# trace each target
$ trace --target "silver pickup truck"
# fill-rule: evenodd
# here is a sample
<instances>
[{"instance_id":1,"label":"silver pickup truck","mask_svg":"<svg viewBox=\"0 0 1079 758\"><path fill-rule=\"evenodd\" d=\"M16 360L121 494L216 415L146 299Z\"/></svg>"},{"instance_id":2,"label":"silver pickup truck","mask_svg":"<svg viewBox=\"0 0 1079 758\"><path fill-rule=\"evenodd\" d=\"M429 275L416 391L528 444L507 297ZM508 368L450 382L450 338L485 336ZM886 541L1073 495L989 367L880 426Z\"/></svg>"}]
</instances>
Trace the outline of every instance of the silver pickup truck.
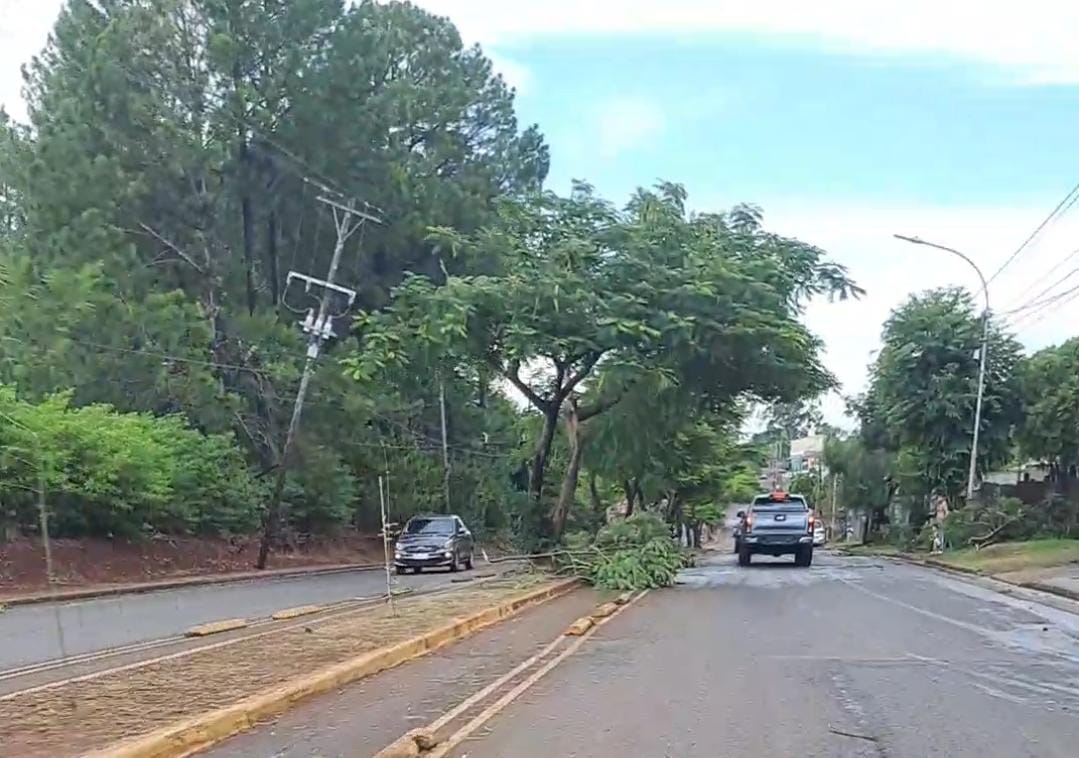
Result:
<instances>
[{"instance_id":1,"label":"silver pickup truck","mask_svg":"<svg viewBox=\"0 0 1079 758\"><path fill-rule=\"evenodd\" d=\"M740 511L737 516L741 519L736 540L736 548L739 566L749 566L754 554L762 554L774 556L795 555L795 565L806 567L811 566L813 553L814 522L813 513L801 495L777 492L757 496L747 511Z\"/></svg>"}]
</instances>

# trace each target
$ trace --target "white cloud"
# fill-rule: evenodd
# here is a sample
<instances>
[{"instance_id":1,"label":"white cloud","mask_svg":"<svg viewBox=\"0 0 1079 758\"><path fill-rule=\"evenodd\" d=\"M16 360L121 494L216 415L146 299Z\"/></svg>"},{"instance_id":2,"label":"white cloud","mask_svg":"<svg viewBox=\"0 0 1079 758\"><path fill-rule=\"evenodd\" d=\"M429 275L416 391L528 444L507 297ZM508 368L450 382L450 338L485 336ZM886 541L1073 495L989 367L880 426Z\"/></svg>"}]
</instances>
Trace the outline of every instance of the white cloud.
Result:
<instances>
[{"instance_id":1,"label":"white cloud","mask_svg":"<svg viewBox=\"0 0 1079 758\"><path fill-rule=\"evenodd\" d=\"M601 155L607 158L613 158L627 150L640 146L663 131L666 124L664 112L658 104L645 98L633 96L618 96L601 101L596 108L595 117L598 144Z\"/></svg>"},{"instance_id":2,"label":"white cloud","mask_svg":"<svg viewBox=\"0 0 1079 758\"><path fill-rule=\"evenodd\" d=\"M19 67L26 63L44 47L49 32L59 12L62 0L0 0L0 81L0 105L18 120L25 120L25 106L21 95L22 83Z\"/></svg>"},{"instance_id":3,"label":"white cloud","mask_svg":"<svg viewBox=\"0 0 1079 758\"><path fill-rule=\"evenodd\" d=\"M880 332L889 313L916 291L945 286L964 286L981 297L977 277L967 264L945 252L894 240L895 232L915 236L965 251L979 266L989 278L1048 212L1047 207L898 207L878 208L844 204L835 206L776 202L766 206L766 224L771 229L819 245L844 264L868 294L860 301L811 304L805 322L826 341L825 363L843 383L843 394L855 394L865 388L866 368L879 344ZM1079 271L1066 281L1063 276L1079 266L1077 255L1053 272L1052 268L1079 246L1079 211L1075 210L1048 227L989 287L993 313L1002 314L1035 298L1041 290L1051 285L1050 296L1079 284ZM1011 316L1021 342L1030 351L1071 338L1079 315L1079 297L1067 302L1067 297L1026 319ZM833 424L842 420L843 406L838 394L825 401L826 416Z\"/></svg>"},{"instance_id":4,"label":"white cloud","mask_svg":"<svg viewBox=\"0 0 1079 758\"><path fill-rule=\"evenodd\" d=\"M1079 45L1074 44L1074 30L1079 27L1079 5L1058 0L1028 0L1022 3L987 3L982 0L875 0L822 0L807 6L803 0L620 0L616 5L606 0L516 0L419 0L420 5L432 12L452 18L468 42L479 42L495 52L496 68L518 89L528 87L528 70L505 55L511 44L543 36L657 34L675 38L717 32L750 34L833 49L886 54L943 54L1004 67L1015 80L1033 83L1079 82ZM0 0L0 104L19 116L23 115L18 67L39 51L62 3L58 0Z\"/></svg>"},{"instance_id":5,"label":"white cloud","mask_svg":"<svg viewBox=\"0 0 1079 758\"><path fill-rule=\"evenodd\" d=\"M709 32L729 32L780 37L790 41L860 52L942 54L1013 68L1021 79L1033 82L1079 82L1079 47L1074 44L1074 30L1079 27L1079 5L1061 0L1028 0L1022 3L988 3L983 0L874 0L822 0L808 5L802 0L621 0L616 5L605 0L548 0L544 2L493 0L420 0L420 6L452 18L466 36L486 43L503 43L543 36L647 33L669 35L691 35Z\"/></svg>"}]
</instances>

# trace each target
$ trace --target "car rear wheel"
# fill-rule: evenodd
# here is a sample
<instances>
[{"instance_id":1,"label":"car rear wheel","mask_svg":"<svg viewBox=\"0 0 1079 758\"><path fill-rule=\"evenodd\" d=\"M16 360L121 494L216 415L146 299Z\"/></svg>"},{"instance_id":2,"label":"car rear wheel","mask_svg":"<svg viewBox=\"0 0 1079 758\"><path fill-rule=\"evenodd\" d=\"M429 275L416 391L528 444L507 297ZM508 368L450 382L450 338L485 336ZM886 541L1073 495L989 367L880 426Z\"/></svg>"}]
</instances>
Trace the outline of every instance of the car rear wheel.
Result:
<instances>
[{"instance_id":1,"label":"car rear wheel","mask_svg":"<svg viewBox=\"0 0 1079 758\"><path fill-rule=\"evenodd\" d=\"M472 570L473 566L473 554L474 553L470 552L464 562L464 568L467 570Z\"/></svg>"},{"instance_id":2,"label":"car rear wheel","mask_svg":"<svg viewBox=\"0 0 1079 758\"><path fill-rule=\"evenodd\" d=\"M800 547L795 555L795 565L801 567L807 567L811 566L812 560L813 550L811 546L806 547Z\"/></svg>"}]
</instances>

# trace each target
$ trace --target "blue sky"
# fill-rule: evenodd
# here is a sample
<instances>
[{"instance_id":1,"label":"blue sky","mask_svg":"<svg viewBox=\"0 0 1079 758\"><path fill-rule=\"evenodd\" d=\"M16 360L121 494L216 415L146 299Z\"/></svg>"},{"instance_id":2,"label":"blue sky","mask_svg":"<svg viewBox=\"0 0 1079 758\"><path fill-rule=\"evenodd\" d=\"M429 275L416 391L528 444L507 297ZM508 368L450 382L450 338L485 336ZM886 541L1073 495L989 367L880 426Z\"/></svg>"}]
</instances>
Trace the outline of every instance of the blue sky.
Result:
<instances>
[{"instance_id":1,"label":"blue sky","mask_svg":"<svg viewBox=\"0 0 1079 758\"><path fill-rule=\"evenodd\" d=\"M695 210L719 210L741 201L761 205L770 228L820 245L847 267L869 294L857 303L813 304L805 320L826 341L826 362L849 394L862 390L884 318L912 293L930 287L977 284L968 266L949 255L895 241L892 233L916 235L963 250L990 275L1079 179L1079 44L1079 4L1048 0L993 4L977 0L751 0L417 0L417 4L454 20L467 43L480 43L517 92L522 123L539 122L552 149L551 188L566 191L571 178L584 178L614 200L624 199L636 186L664 179L685 183ZM1051 295L1079 281L1065 278L1078 264L1079 205L1045 230L989 288L994 312L1008 319L1028 350L1059 342L1079 332L1079 298L1041 311L1007 313L1049 284ZM20 114L18 66L41 47L61 0L0 0L0 103ZM842 424L842 398L836 392L824 401L829 421Z\"/></svg>"},{"instance_id":2,"label":"blue sky","mask_svg":"<svg viewBox=\"0 0 1079 758\"><path fill-rule=\"evenodd\" d=\"M566 186L570 177L583 176L617 196L658 176L687 183L692 193L727 202L746 200L767 205L770 200L812 197L816 202L849 200L931 204L1046 203L1075 183L1078 164L1074 150L1079 104L1079 88L1060 84L1020 85L992 65L950 60L940 54L921 58L885 57L770 44L767 38L712 34L677 40L645 34L612 38L592 35L524 43L505 51L530 73L518 99L521 119L540 122L554 149L552 185ZM607 113L634 123L582 131L581 122L596 123Z\"/></svg>"}]
</instances>

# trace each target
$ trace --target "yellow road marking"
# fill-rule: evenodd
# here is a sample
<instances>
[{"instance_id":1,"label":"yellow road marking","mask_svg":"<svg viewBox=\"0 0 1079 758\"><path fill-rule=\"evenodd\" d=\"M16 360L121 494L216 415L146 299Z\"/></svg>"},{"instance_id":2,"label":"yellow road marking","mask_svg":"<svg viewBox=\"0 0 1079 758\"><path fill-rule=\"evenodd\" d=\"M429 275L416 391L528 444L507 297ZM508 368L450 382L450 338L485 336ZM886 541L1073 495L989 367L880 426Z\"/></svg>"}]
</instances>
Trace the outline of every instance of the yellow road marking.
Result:
<instances>
[{"instance_id":1,"label":"yellow road marking","mask_svg":"<svg viewBox=\"0 0 1079 758\"><path fill-rule=\"evenodd\" d=\"M473 719L427 754L427 758L443 758L480 727L504 709L534 685L560 663L575 652L603 626L647 594L649 590L644 590L608 616L602 619L565 649L494 703L485 709Z\"/></svg>"}]
</instances>

